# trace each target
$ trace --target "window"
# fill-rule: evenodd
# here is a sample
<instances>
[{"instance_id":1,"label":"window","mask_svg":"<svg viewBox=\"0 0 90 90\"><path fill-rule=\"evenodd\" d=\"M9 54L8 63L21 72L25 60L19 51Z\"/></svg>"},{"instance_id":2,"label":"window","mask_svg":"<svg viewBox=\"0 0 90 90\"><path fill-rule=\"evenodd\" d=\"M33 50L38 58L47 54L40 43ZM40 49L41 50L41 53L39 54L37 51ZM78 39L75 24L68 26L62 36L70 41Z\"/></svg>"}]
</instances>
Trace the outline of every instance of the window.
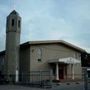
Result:
<instances>
[{"instance_id":1,"label":"window","mask_svg":"<svg viewBox=\"0 0 90 90\"><path fill-rule=\"evenodd\" d=\"M38 59L38 62L41 62L41 59Z\"/></svg>"},{"instance_id":2,"label":"window","mask_svg":"<svg viewBox=\"0 0 90 90\"><path fill-rule=\"evenodd\" d=\"M12 19L12 26L14 26L14 19Z\"/></svg>"},{"instance_id":3,"label":"window","mask_svg":"<svg viewBox=\"0 0 90 90\"><path fill-rule=\"evenodd\" d=\"M40 48L37 49L37 55L39 63L41 61L42 53L42 49Z\"/></svg>"},{"instance_id":4,"label":"window","mask_svg":"<svg viewBox=\"0 0 90 90\"><path fill-rule=\"evenodd\" d=\"M20 29L20 19L18 22L18 26Z\"/></svg>"}]
</instances>

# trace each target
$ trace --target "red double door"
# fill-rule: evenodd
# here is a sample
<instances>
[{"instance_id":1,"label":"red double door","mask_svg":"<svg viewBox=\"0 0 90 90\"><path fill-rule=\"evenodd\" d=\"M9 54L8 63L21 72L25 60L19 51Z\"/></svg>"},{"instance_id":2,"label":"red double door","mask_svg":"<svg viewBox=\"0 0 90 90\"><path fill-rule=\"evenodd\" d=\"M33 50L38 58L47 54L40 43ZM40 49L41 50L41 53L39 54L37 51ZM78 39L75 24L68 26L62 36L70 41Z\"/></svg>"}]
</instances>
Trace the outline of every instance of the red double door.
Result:
<instances>
[{"instance_id":1,"label":"red double door","mask_svg":"<svg viewBox=\"0 0 90 90\"><path fill-rule=\"evenodd\" d=\"M59 70L59 79L64 79L64 70L65 69L61 68Z\"/></svg>"}]
</instances>

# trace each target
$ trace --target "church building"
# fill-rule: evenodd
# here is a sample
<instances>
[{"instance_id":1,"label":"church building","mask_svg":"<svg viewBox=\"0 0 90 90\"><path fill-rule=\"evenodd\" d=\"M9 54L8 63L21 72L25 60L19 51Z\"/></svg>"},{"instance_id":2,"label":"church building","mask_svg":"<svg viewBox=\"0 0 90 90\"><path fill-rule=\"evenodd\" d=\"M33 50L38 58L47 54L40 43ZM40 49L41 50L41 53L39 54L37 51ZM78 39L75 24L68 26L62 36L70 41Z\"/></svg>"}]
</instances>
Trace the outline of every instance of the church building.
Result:
<instances>
[{"instance_id":1,"label":"church building","mask_svg":"<svg viewBox=\"0 0 90 90\"><path fill-rule=\"evenodd\" d=\"M69 80L82 79L82 74L81 57L81 53L86 52L85 50L81 48L71 44L65 41L61 40L53 40L35 41L29 41L20 45L20 41L21 23L21 18L19 14L14 10L10 14L7 18L6 33L6 50L1 52L0 53L0 73L1 73L5 74L7 79L10 80L12 77L14 82L20 81L18 80L24 81L22 80L29 81L30 79L29 75L28 77L20 78L23 77L23 74L28 74L32 71L52 71L52 76L53 80Z\"/></svg>"}]
</instances>

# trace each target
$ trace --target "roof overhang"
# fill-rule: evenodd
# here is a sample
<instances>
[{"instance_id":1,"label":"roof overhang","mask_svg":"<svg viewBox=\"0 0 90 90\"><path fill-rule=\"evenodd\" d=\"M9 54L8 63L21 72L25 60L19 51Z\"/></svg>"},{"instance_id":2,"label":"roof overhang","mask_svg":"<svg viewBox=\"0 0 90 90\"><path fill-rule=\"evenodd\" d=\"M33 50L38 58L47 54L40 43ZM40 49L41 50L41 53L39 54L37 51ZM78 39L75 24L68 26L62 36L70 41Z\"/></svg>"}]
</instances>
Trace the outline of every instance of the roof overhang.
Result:
<instances>
[{"instance_id":1,"label":"roof overhang","mask_svg":"<svg viewBox=\"0 0 90 90\"><path fill-rule=\"evenodd\" d=\"M67 47L72 49L81 53L86 52L85 50L72 44L62 40L45 40L41 41L31 41L21 44L20 45L20 49L24 49L30 47L30 45L46 45L49 44L47 45L52 44L56 44L60 45L60 44ZM0 52L1 54L3 51ZM5 52L5 51L4 50L4 52Z\"/></svg>"}]
</instances>

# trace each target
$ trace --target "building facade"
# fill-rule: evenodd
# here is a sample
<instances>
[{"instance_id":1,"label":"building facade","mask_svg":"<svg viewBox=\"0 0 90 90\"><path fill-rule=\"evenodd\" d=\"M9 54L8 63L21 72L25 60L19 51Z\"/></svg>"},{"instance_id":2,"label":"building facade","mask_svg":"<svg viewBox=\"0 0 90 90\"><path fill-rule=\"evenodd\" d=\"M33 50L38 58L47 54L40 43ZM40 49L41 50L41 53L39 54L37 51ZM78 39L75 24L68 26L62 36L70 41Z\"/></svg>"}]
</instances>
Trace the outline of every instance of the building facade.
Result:
<instances>
[{"instance_id":1,"label":"building facade","mask_svg":"<svg viewBox=\"0 0 90 90\"><path fill-rule=\"evenodd\" d=\"M22 64L21 63L21 68L20 72L22 70L23 73L29 73L31 71L45 71L52 70L53 74L53 79L57 80L64 79L80 79L82 78L82 74L81 59L81 53L86 51L82 49L70 44L66 42L61 40L61 41L56 40L54 41L34 41L28 42L27 47L26 45L27 49L23 49L23 53L22 51L20 57L21 57L20 61ZM23 66L24 64L25 66ZM27 53L29 54L26 54ZM26 62L26 65L25 64Z\"/></svg>"},{"instance_id":2,"label":"building facade","mask_svg":"<svg viewBox=\"0 0 90 90\"><path fill-rule=\"evenodd\" d=\"M82 79L82 75L81 58L81 53L87 52L81 48L80 48L62 40L56 40L38 41L33 41L27 42L23 44L19 45L20 41L21 21L21 18L17 12L15 11L14 11L10 13L10 14L7 18L6 36L6 50L2 52L0 52L0 63L1 61L0 69L1 73L5 75L8 74L8 79L13 78L12 75L14 75L14 81L29 81L30 79L30 72L33 71L52 71L52 76L53 80L62 80L71 79L73 80L78 79ZM5 70L6 72L2 71ZM10 78L9 76L10 74ZM18 78L19 76L19 80Z\"/></svg>"}]
</instances>

